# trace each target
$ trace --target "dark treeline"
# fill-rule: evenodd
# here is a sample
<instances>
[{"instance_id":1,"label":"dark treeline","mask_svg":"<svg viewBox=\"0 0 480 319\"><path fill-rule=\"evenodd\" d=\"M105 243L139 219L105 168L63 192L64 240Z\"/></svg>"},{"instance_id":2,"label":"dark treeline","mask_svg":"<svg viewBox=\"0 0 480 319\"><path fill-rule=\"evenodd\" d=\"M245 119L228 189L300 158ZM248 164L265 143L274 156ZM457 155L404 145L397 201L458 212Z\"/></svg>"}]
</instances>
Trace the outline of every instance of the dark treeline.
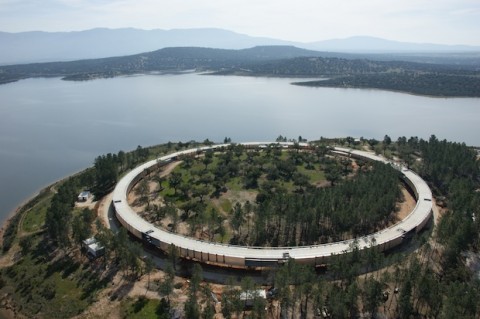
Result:
<instances>
[{"instance_id":1,"label":"dark treeline","mask_svg":"<svg viewBox=\"0 0 480 319\"><path fill-rule=\"evenodd\" d=\"M83 184L77 178L70 178L60 185L57 192L53 197L49 209L47 210L45 222L47 232L51 240L56 244L62 247L67 247L69 243L70 227L73 211L74 206L79 187Z\"/></svg>"},{"instance_id":2,"label":"dark treeline","mask_svg":"<svg viewBox=\"0 0 480 319\"><path fill-rule=\"evenodd\" d=\"M426 243L424 247L424 260L427 266L421 271L416 272L414 267L409 268L404 286L410 291L410 297L403 300L405 311L412 315L422 306L429 310L428 316L434 318L439 317L444 318L459 317L472 318L477 317L480 310L478 302L480 295L480 282L474 269L469 267L468 259L478 255L480 247L480 197L479 162L477 152L463 143L456 143L438 139L432 135L428 141L414 137L407 139L401 136L395 146L404 160L412 165L429 183L433 189L438 201L448 209L441 219L436 230L435 241ZM418 157L422 157L422 161L414 160Z\"/></svg>"},{"instance_id":3,"label":"dark treeline","mask_svg":"<svg viewBox=\"0 0 480 319\"><path fill-rule=\"evenodd\" d=\"M432 73L400 72L402 73L392 72L388 73L370 74L365 74L337 77L325 80L318 81L300 82L294 83L297 85L321 87L363 88L371 88L407 92L422 95L459 97L480 97L480 77L476 76L469 76L452 74Z\"/></svg>"},{"instance_id":4,"label":"dark treeline","mask_svg":"<svg viewBox=\"0 0 480 319\"><path fill-rule=\"evenodd\" d=\"M254 243L258 245L282 246L316 244L336 241L345 239L349 236L356 237L370 233L384 227L390 222L395 220L395 206L400 194L398 172L390 166L379 163L374 163L372 168L365 171L360 171L356 177L339 183L333 187L323 188L313 188L303 193L288 193L278 190L268 193L262 191L262 200L258 204L258 208L253 221L255 238Z\"/></svg>"},{"instance_id":5,"label":"dark treeline","mask_svg":"<svg viewBox=\"0 0 480 319\"><path fill-rule=\"evenodd\" d=\"M472 188L479 185L479 167L477 157L477 153L472 148L468 147L463 143L455 143L444 140L438 140L434 135L427 141L419 140L417 148L421 153L423 160L423 164L421 167L421 173L437 187L442 194L448 194L452 189L452 183L462 181L467 182Z\"/></svg>"},{"instance_id":6,"label":"dark treeline","mask_svg":"<svg viewBox=\"0 0 480 319\"><path fill-rule=\"evenodd\" d=\"M469 275L465 267L466 251L477 253L480 248L480 191L480 175L479 162L476 151L462 143L455 143L444 140L438 140L434 135L427 141L413 137L406 143L412 152L407 157L415 156L413 152L421 156L423 160L415 163L420 173L431 183L437 196L443 200L448 210L439 223L437 231L438 240L444 247L444 253L442 261L444 271L447 276L463 280Z\"/></svg>"},{"instance_id":7,"label":"dark treeline","mask_svg":"<svg viewBox=\"0 0 480 319\"><path fill-rule=\"evenodd\" d=\"M311 57L299 57L266 62L253 65L246 71L246 74L265 75L292 76L329 76L352 75L361 75L370 74L408 72L422 72L442 74L463 75L479 75L474 69L468 70L463 67L448 65L410 62L404 61L379 61L371 59L351 59L328 57L330 58L310 56Z\"/></svg>"}]
</instances>

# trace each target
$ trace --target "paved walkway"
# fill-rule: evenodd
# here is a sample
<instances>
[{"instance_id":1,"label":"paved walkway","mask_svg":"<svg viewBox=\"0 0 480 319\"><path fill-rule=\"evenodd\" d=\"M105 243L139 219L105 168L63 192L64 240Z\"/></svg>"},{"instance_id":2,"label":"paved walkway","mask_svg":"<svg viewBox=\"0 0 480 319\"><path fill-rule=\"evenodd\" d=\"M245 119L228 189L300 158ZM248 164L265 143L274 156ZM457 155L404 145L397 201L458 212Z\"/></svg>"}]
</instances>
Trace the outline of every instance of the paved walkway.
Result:
<instances>
[{"instance_id":1,"label":"paved walkway","mask_svg":"<svg viewBox=\"0 0 480 319\"><path fill-rule=\"evenodd\" d=\"M227 266L241 266L258 265L282 261L288 258L293 258L307 263L318 264L326 263L328 258L335 254L340 254L349 249L355 240L350 240L328 244L300 247L251 247L226 245L198 240L176 234L157 228L143 219L135 213L128 203L127 197L131 184L146 170L160 163L169 163L177 160L182 156L187 156L210 149L215 149L229 146L225 144L177 152L140 165L124 176L118 183L114 191L113 200L118 220L134 235L140 239L147 233L158 246L167 247L172 244L180 248L180 254L184 257L192 258L202 262L213 262L223 264ZM400 244L406 233L418 231L425 225L432 213L432 194L427 184L415 173L403 167L397 167L406 180L414 189L417 196L417 204L414 209L405 219L393 226L370 235L359 238L358 243L360 250L369 247L373 239L381 250L385 250ZM369 152L340 148L335 148L336 152L349 156L364 158L387 163L392 163L384 158ZM241 143L248 147L266 147L270 142ZM294 143L276 143L283 147L291 147ZM308 147L308 144L302 143L300 147Z\"/></svg>"}]
</instances>

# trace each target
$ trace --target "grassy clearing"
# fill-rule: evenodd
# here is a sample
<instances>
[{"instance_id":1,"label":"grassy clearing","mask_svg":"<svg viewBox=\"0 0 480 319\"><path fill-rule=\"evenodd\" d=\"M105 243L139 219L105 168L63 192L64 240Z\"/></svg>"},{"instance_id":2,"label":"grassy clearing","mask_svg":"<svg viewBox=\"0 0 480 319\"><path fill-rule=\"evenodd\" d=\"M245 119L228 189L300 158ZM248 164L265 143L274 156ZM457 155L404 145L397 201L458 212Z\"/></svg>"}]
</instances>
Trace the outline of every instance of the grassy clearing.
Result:
<instances>
[{"instance_id":1,"label":"grassy clearing","mask_svg":"<svg viewBox=\"0 0 480 319\"><path fill-rule=\"evenodd\" d=\"M16 238L18 227L20 226L20 222L24 214L31 209L36 207L37 204L47 197L52 196L52 191L51 189L53 186L50 187L43 190L36 196L32 199L28 201L25 205L23 205L9 221L3 235L3 245L2 250L5 254L12 246Z\"/></svg>"},{"instance_id":2,"label":"grassy clearing","mask_svg":"<svg viewBox=\"0 0 480 319\"><path fill-rule=\"evenodd\" d=\"M226 184L229 190L235 191L239 191L244 190L244 185L241 177L233 177L235 178L231 178Z\"/></svg>"},{"instance_id":3,"label":"grassy clearing","mask_svg":"<svg viewBox=\"0 0 480 319\"><path fill-rule=\"evenodd\" d=\"M26 214L23 220L21 227L22 231L29 233L37 231L41 229L44 225L45 221L46 213L50 205L53 194L49 194L48 196L44 198L30 210Z\"/></svg>"},{"instance_id":4,"label":"grassy clearing","mask_svg":"<svg viewBox=\"0 0 480 319\"><path fill-rule=\"evenodd\" d=\"M123 301L121 308L123 317L131 319L145 319L170 318L169 313L168 306L165 301L161 300L152 299L148 299L142 296L135 300L131 299L127 299L124 303Z\"/></svg>"},{"instance_id":5,"label":"grassy clearing","mask_svg":"<svg viewBox=\"0 0 480 319\"><path fill-rule=\"evenodd\" d=\"M222 210L228 214L229 214L232 209L232 204L230 200L225 198L221 198L220 201L220 206Z\"/></svg>"},{"instance_id":6,"label":"grassy clearing","mask_svg":"<svg viewBox=\"0 0 480 319\"><path fill-rule=\"evenodd\" d=\"M301 173L305 174L306 175L310 178L310 183L314 184L317 183L321 182L326 181L325 173L320 168L318 164L313 166L316 168L311 170L305 168L304 166L297 166L297 170Z\"/></svg>"},{"instance_id":7,"label":"grassy clearing","mask_svg":"<svg viewBox=\"0 0 480 319\"><path fill-rule=\"evenodd\" d=\"M162 191L160 191L159 195L162 197L173 196L174 194L174 189L169 186L168 182L164 181L163 183L162 181Z\"/></svg>"}]
</instances>

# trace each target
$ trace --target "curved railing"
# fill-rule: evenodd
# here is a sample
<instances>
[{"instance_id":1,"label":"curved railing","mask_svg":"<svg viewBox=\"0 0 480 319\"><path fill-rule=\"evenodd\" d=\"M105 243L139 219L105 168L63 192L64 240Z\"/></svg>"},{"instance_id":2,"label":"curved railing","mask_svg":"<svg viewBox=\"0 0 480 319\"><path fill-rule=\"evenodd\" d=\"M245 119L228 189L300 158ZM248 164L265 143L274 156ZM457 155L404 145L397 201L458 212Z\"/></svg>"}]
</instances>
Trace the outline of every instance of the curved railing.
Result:
<instances>
[{"instance_id":1,"label":"curved railing","mask_svg":"<svg viewBox=\"0 0 480 319\"><path fill-rule=\"evenodd\" d=\"M231 144L220 144L185 150L167 155L145 163L137 167L128 173L117 183L113 195L113 203L117 218L126 229L138 238L149 242L166 251L170 245L174 245L178 250L181 257L189 258L208 263L213 263L228 266L246 267L251 266L269 266L287 259L292 258L300 262L318 265L327 263L330 256L344 253L349 250L355 242L360 250L375 245L382 251L399 245L409 233L420 231L428 221L432 213L432 194L426 182L411 170L369 152L336 147L332 151L345 155L370 160L380 161L394 165L400 172L405 181L412 189L416 196L417 203L413 210L402 220L394 225L374 233L354 239L316 245L288 247L261 247L232 245L205 241L174 233L156 227L139 216L129 205L127 199L128 194L132 187L139 181L149 168L170 162L184 155L203 152L210 149L221 149L229 146ZM274 144L284 147L291 147L295 144L286 142L280 143L250 142L241 144L248 147L265 147ZM306 148L310 146L305 143L299 143L299 147Z\"/></svg>"}]
</instances>

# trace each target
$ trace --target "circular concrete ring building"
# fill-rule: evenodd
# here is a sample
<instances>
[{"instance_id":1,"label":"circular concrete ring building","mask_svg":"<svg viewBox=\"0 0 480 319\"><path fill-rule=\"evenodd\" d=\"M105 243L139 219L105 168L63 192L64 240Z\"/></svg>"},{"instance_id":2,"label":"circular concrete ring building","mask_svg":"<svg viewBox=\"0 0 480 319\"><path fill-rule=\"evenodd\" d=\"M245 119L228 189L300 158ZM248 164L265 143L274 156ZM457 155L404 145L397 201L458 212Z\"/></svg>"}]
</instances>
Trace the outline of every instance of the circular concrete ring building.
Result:
<instances>
[{"instance_id":1,"label":"circular concrete ring building","mask_svg":"<svg viewBox=\"0 0 480 319\"><path fill-rule=\"evenodd\" d=\"M221 150L231 144L221 144L208 147L195 148L170 154L145 163L137 167L124 176L116 185L113 195L113 203L116 215L121 224L133 235L145 242L152 244L165 252L172 244L177 248L180 257L222 266L247 268L252 267L273 267L291 258L300 263L318 266L328 264L331 256L346 253L356 243L361 250L375 245L381 252L399 245L410 235L418 232L425 226L432 215L432 192L424 180L414 172L374 154L369 152L336 147L332 149L333 153L345 156L364 160L379 161L392 165L401 172L401 177L411 189L416 199L416 206L403 220L388 228L359 238L319 245L288 247L262 247L230 245L205 241L173 233L156 227L139 216L128 204L127 197L131 189L153 168L165 165L182 157L201 153L207 150ZM248 148L264 148L272 144L287 148L293 147L294 143L260 142L240 143ZM299 143L300 148L309 148L307 143Z\"/></svg>"}]
</instances>

